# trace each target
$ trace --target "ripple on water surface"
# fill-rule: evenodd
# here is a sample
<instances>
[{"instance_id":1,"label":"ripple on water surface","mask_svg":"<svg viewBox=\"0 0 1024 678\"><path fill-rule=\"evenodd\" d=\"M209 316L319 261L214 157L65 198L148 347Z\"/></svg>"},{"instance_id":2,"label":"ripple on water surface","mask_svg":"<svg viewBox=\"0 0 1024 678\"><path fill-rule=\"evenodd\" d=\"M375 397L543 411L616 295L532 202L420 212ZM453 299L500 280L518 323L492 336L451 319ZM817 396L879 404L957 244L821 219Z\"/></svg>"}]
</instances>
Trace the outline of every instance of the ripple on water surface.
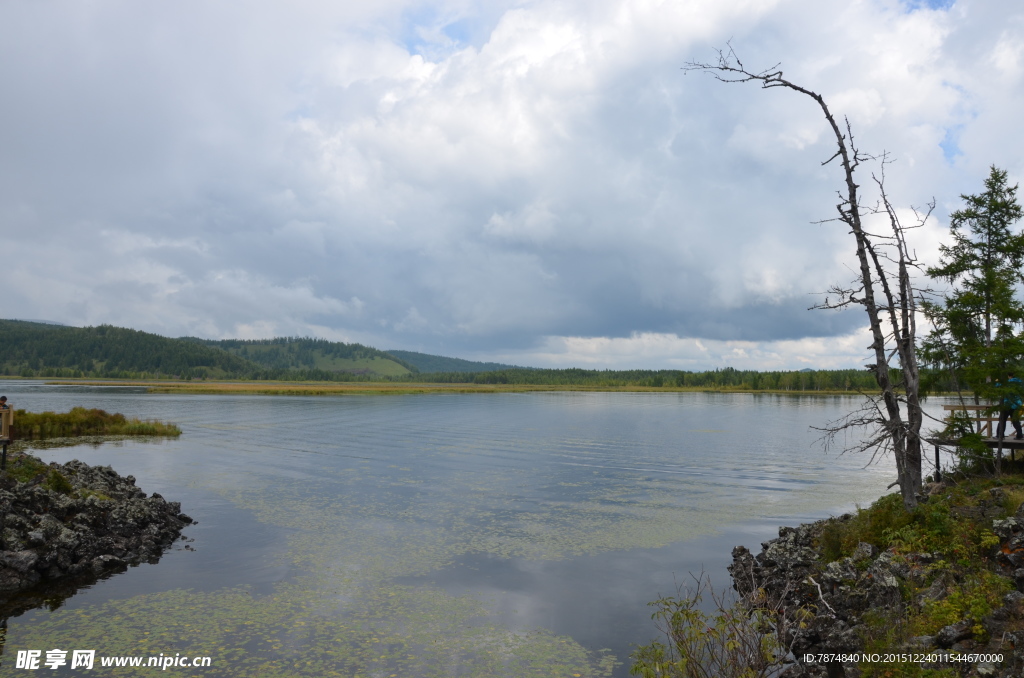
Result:
<instances>
[{"instance_id":1,"label":"ripple on water surface","mask_svg":"<svg viewBox=\"0 0 1024 678\"><path fill-rule=\"evenodd\" d=\"M188 532L198 552L172 551L164 561L100 583L56 611L36 611L10 623L7 657L18 649L81 648L107 655L181 653L213 656L215 666L205 675L318 676L574 676L625 675L629 644L649 642L656 630L644 626L648 600L673 590L675 580L703 564L721 569L733 539L764 538L785 516L810 515L876 497L892 475L888 468L861 469L864 459L823 455L809 427L837 418L853 405L853 399L735 395L561 393L295 398L153 395L99 389L22 386L17 407L54 410L82 404L180 423L185 433L179 441L46 451L49 460L77 457L136 475L140 487L184 502L183 509L201 522Z\"/></svg>"}]
</instances>

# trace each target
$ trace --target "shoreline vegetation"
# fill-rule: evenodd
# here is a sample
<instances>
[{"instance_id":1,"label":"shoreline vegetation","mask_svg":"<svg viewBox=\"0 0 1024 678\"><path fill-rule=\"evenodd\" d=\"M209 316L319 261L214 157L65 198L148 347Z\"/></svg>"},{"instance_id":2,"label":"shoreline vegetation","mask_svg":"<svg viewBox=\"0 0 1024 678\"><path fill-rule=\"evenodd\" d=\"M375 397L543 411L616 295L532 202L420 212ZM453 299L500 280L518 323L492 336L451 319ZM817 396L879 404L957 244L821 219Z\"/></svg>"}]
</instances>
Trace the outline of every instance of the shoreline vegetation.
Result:
<instances>
[{"instance_id":1,"label":"shoreline vegetation","mask_svg":"<svg viewBox=\"0 0 1024 678\"><path fill-rule=\"evenodd\" d=\"M108 466L92 466L77 460L47 464L33 455L21 453L9 460L7 470L0 472L0 495L4 509L0 516L3 538L0 544L0 620L44 605L53 611L81 587L144 562L155 563L180 536L183 529L195 521L181 510L180 503L167 501L158 493L148 495L136 486L134 476L121 476Z\"/></svg>"},{"instance_id":2,"label":"shoreline vegetation","mask_svg":"<svg viewBox=\"0 0 1024 678\"><path fill-rule=\"evenodd\" d=\"M959 676L1020 676L1024 670L1024 461L1004 461L1002 474L995 474L991 458L925 485L927 494L913 511L904 509L899 493L883 495L870 506L851 513L793 527L780 527L778 538L763 543L757 556L742 546L735 547L730 571L734 592L714 589L706 576L694 576L689 587L650 603L664 637L634 651L631 674L650 678L685 678L708 675L759 678L809 678L813 676L955 678ZM711 597L712 611L700 602Z\"/></svg>"},{"instance_id":3,"label":"shoreline vegetation","mask_svg":"<svg viewBox=\"0 0 1024 678\"><path fill-rule=\"evenodd\" d=\"M15 410L10 433L11 454L7 456L9 442L4 442L5 467L0 474L0 620L43 605L54 609L81 587L143 562L155 563L193 521L176 502L169 502L156 492L149 496L135 485L134 476L120 476L108 466L91 466L75 459L64 464L46 463L27 451L32 448L103 442L130 437L177 438L182 430L172 423L134 418L96 408L75 407L65 412Z\"/></svg>"},{"instance_id":4,"label":"shoreline vegetation","mask_svg":"<svg viewBox=\"0 0 1024 678\"><path fill-rule=\"evenodd\" d=\"M579 392L678 393L720 393L786 395L860 395L871 390L751 388L747 386L651 386L635 384L497 384L366 381L345 382L242 381L216 380L205 381L110 379L42 379L46 385L62 385L128 387L143 388L149 393L222 394L251 395L295 395L302 396L325 395L399 395L445 393L480 393ZM954 395L953 391L936 391L931 395ZM23 377L1 377L8 379L26 379Z\"/></svg>"},{"instance_id":5,"label":"shoreline vegetation","mask_svg":"<svg viewBox=\"0 0 1024 678\"><path fill-rule=\"evenodd\" d=\"M172 423L126 417L119 413L109 413L101 409L88 409L84 407L74 407L69 412L59 413L45 411L40 413L15 410L12 440L40 441L57 438L72 438L90 436L146 436L177 437L181 435L181 429Z\"/></svg>"}]
</instances>

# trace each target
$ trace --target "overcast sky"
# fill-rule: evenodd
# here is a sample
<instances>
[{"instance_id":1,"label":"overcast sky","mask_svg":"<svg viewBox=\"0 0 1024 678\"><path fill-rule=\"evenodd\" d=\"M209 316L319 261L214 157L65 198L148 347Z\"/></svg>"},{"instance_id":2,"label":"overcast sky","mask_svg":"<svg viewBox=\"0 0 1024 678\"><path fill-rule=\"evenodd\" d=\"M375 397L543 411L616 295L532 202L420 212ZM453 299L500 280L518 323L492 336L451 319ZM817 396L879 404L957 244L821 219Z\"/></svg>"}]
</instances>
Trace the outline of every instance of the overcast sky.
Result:
<instances>
[{"instance_id":1,"label":"overcast sky","mask_svg":"<svg viewBox=\"0 0 1024 678\"><path fill-rule=\"evenodd\" d=\"M709 60L729 40L750 68L781 63L786 77L822 93L837 114L848 115L862 150L894 155L887 172L890 197L905 211L937 198L936 220L913 237L921 256L932 257L962 193L979 193L990 164L1009 170L1013 183L1024 177L1024 3L989 0L807 0L317 1L175 2L6 0L0 4L0 239L4 275L0 317L49 320L82 326L108 323L173 336L220 338L301 335L483 360L558 367L745 368L857 367L867 353L863 314L808 311L818 292L852 277L853 239L837 224L813 224L834 215L840 168L821 165L835 145L814 102L793 92L722 83L680 69L688 60Z\"/></svg>"}]
</instances>

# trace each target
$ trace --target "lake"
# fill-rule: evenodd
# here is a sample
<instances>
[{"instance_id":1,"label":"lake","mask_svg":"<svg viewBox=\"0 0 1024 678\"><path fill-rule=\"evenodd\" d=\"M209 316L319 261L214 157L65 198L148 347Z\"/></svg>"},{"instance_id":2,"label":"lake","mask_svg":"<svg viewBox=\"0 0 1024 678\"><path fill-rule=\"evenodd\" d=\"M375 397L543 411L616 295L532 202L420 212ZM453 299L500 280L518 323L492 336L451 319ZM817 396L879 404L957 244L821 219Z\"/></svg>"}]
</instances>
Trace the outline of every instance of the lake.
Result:
<instances>
[{"instance_id":1,"label":"lake","mask_svg":"<svg viewBox=\"0 0 1024 678\"><path fill-rule=\"evenodd\" d=\"M30 382L5 382L2 387L18 409L61 411L79 405L179 423L184 433L177 441L107 443L36 451L46 462L78 459L136 476L139 488L182 503L182 510L199 521L157 564L141 565L82 590L65 601L9 619L1 672L8 674L18 650L95 649L97 656L210 656L209 669L169 668L168 673L214 676L538 676L627 676L630 650L657 637L647 603L703 570L724 586L731 547L741 543L755 550L783 524L796 524L874 501L896 477L891 461L866 467L866 456L825 454L813 427L836 419L855 407L859 398L697 393L553 393L386 396L288 397L145 394L141 389L49 386ZM80 675L66 666L47 674Z\"/></svg>"}]
</instances>

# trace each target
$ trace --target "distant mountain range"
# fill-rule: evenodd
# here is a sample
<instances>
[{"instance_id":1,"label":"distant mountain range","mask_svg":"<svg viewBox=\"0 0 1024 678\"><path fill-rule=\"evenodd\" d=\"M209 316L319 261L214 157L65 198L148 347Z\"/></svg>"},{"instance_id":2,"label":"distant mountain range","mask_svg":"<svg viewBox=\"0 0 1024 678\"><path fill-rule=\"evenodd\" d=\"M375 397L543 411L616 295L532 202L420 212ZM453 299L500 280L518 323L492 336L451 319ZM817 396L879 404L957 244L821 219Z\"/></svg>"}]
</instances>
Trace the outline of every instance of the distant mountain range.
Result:
<instances>
[{"instance_id":1,"label":"distant mountain range","mask_svg":"<svg viewBox=\"0 0 1024 678\"><path fill-rule=\"evenodd\" d=\"M133 378L184 378L316 380L322 381L406 377L421 372L479 372L506 369L512 367L493 363L482 363L406 351L386 352L367 346L318 339L286 337L262 340L209 340L191 337L173 338L108 325L80 328L46 321L0 320L0 374L10 376Z\"/></svg>"}]
</instances>

